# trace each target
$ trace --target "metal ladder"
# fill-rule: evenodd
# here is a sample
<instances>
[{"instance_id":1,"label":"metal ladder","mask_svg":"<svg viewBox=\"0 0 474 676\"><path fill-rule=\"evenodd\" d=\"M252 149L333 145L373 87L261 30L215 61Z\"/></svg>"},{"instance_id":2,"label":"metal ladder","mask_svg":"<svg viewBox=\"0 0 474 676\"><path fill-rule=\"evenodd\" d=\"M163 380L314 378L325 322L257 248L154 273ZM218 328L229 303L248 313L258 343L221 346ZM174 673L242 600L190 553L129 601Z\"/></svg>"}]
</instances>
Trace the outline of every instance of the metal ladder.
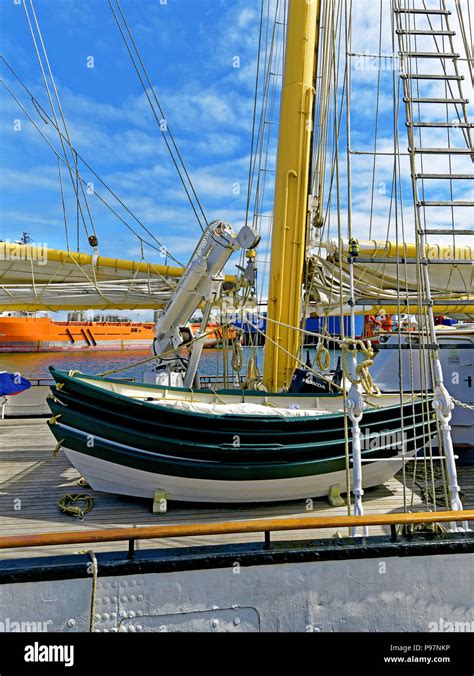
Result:
<instances>
[{"instance_id":1,"label":"metal ladder","mask_svg":"<svg viewBox=\"0 0 474 676\"><path fill-rule=\"evenodd\" d=\"M474 208L474 200L453 199L454 187L466 187L466 195L472 194L474 173L457 173L452 170L452 157L463 157L474 162L473 123L469 121L467 105L470 101L463 96L462 83L464 76L460 74L458 63L461 55L455 51L454 38L456 34L450 27L449 20L451 13L446 7L445 0L440 0L440 7L425 9L423 0L396 0L394 9L396 32L399 44L400 67L404 96L414 199L417 236L420 240L420 252L425 251L426 237L448 235L454 237L473 237L474 233L472 229L455 228L454 209L460 207ZM430 212L432 208L451 208L452 228L430 228ZM419 96L420 84L435 81L445 83L445 96ZM422 142L422 131L425 135L432 130L445 130L448 147L437 147L429 143ZM432 173L425 170L425 163L443 157L448 158L450 171L446 173ZM425 196L440 185L439 181L448 182L451 195L451 200L429 199ZM433 111L432 105L444 105L447 120L431 119L426 121L425 112ZM420 63L440 63L442 73L429 73L427 66L420 71ZM423 37L432 43L432 51L418 49L418 42ZM456 148L451 145L451 136L457 135L460 142ZM471 265L471 261L457 260L456 265ZM421 262L427 266L428 262L421 254ZM418 145L416 138L417 132L419 137ZM456 303L447 301L447 305Z\"/></svg>"},{"instance_id":2,"label":"metal ladder","mask_svg":"<svg viewBox=\"0 0 474 676\"><path fill-rule=\"evenodd\" d=\"M422 218L421 210L430 207L474 207L474 200L428 200L418 195L430 189L425 182L437 180L449 181L452 193L452 181L465 181L474 179L474 174L449 172L436 174L418 170L417 163L418 158L426 155L437 156L468 156L474 162L474 148L472 131L474 124L469 121L467 106L469 102L463 95L462 84L464 76L460 74L458 64L460 54L456 53L453 39L456 33L450 29L449 21L450 11L446 9L445 0L441 0L439 9L427 9L420 7L408 6L407 0L398 0L395 9L396 31L398 36L403 82L410 155L412 162L412 175L416 209L419 213L419 232L420 236L433 235L473 236L473 230L447 229L429 229L420 225L430 218ZM416 130L420 130L443 129L447 131L448 147L434 147L416 143ZM445 96L433 97L419 95L419 91L413 92L415 82L418 91L420 82L439 81L445 83ZM430 108L434 104L444 104L448 118L450 112L458 119L445 121L437 120L424 121L422 110ZM419 62L426 59L440 62L442 74L419 72ZM418 36L432 36L434 51L421 51L417 49ZM464 144L453 148L449 142L451 136L450 129L455 136L455 130L460 131ZM417 19L425 24L421 30L417 26ZM435 21L439 26L432 26Z\"/></svg>"},{"instance_id":3,"label":"metal ladder","mask_svg":"<svg viewBox=\"0 0 474 676\"><path fill-rule=\"evenodd\" d=\"M440 9L422 7L423 0L394 0L395 26L399 44L399 50L408 136L414 199L417 236L424 239L420 244L420 252L425 251L426 237L448 235L453 237L474 236L474 230L454 228L454 213L451 214L453 228L435 228L429 226L429 208L443 208L474 207L474 200L450 200L427 199L425 193L433 190L440 181L448 182L452 194L454 184L465 186L467 195L470 190L474 199L473 186L474 173L463 172L435 173L425 170L426 156L430 160L440 157L455 157L464 157L474 161L473 123L469 121L467 105L470 101L464 97L461 84L464 78L459 72L458 62L461 57L455 50L454 40L455 32L450 29L449 22L450 11L446 9L445 0L440 0ZM462 137L460 147L437 147L416 141L416 131L426 133L431 130L445 130L449 141L451 132L461 132ZM414 82L418 90L420 83L437 81L445 83L447 91L444 96L427 96L413 95ZM432 110L432 105L444 105L448 116L451 112L457 120L425 120L423 112ZM419 71L419 63L426 60L430 63L439 63L443 72L439 74ZM354 301L356 305L390 304L390 298L371 299L359 298ZM417 50L417 40L431 36L434 48L429 51ZM351 262L364 264L377 262L391 263L391 258L374 260L359 255ZM428 259L420 254L421 263L427 266L447 263L441 259ZM471 305L472 301L442 301L447 306ZM456 259L456 266L472 265L471 260ZM418 264L418 261L402 259L405 264ZM417 27L417 20L426 22L423 28ZM437 20L441 23L436 27L432 24ZM421 304L429 304L429 299Z\"/></svg>"},{"instance_id":4,"label":"metal ladder","mask_svg":"<svg viewBox=\"0 0 474 676\"><path fill-rule=\"evenodd\" d=\"M452 171L453 157L464 157L474 162L474 150L471 130L474 126L469 120L467 106L469 102L463 95L462 84L464 77L460 74L458 63L460 54L455 51L454 38L456 34L450 27L449 20L451 13L446 7L445 0L440 0L439 9L424 7L424 0L394 0L395 30L398 37L401 76L403 87L413 193L416 235L423 285L423 305L427 306L428 339L434 349L433 357L434 405L440 426L445 452L452 510L462 510L457 481L457 474L449 423L451 418L453 403L444 385L433 315L433 302L426 253L427 235L448 235L453 237L453 250L456 251L455 237L474 235L472 230L455 227L454 209L460 207L474 208L474 200L454 199L454 185L474 179L473 173L463 171L457 173ZM430 216L433 212L433 208L450 210L451 228L430 227ZM435 173L425 170L425 164L444 157L448 162L449 170L445 173ZM444 95L420 95L420 88L435 81L444 83ZM439 130L446 131L447 147L431 144L426 145L424 136L431 132L439 137ZM440 186L444 193L447 184L451 199L427 199L426 194ZM433 110L432 106L442 104L447 119L426 119L425 114ZM427 72L432 69L425 66L420 71L420 63L437 64L441 65L441 73ZM417 48L421 41L432 42L432 48ZM457 146L451 146L452 137L457 135ZM442 301L444 305L455 305L459 302Z\"/></svg>"}]
</instances>

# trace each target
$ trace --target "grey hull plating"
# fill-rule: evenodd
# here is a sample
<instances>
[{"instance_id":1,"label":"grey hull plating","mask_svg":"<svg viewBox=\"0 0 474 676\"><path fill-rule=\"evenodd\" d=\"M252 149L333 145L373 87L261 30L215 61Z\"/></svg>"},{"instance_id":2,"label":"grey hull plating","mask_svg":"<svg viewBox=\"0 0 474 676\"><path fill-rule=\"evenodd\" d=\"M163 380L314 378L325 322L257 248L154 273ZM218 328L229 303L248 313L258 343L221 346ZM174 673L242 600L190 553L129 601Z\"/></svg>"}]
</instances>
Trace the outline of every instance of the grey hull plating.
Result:
<instances>
[{"instance_id":1,"label":"grey hull plating","mask_svg":"<svg viewBox=\"0 0 474 676\"><path fill-rule=\"evenodd\" d=\"M423 536L392 543L385 536L363 541L355 539L272 543L269 548L261 544L254 544L138 552L132 560L124 553L98 554L97 594L93 608L95 631L162 632L264 632L359 631L428 632L446 629L451 622L461 632L474 625L474 537L470 534ZM35 622L37 630L75 632L89 630L92 584L89 556L77 555L3 562L0 566L2 609L11 629L12 623ZM450 585L439 582L449 579Z\"/></svg>"}]
</instances>

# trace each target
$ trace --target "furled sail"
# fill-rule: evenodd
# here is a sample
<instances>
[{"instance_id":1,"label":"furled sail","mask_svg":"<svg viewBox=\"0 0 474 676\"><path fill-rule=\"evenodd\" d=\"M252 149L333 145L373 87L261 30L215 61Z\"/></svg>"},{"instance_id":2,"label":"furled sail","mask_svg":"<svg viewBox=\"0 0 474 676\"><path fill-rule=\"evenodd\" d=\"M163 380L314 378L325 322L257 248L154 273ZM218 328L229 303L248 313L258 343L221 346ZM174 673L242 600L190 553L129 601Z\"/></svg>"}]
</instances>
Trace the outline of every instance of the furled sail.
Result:
<instances>
[{"instance_id":1,"label":"furled sail","mask_svg":"<svg viewBox=\"0 0 474 676\"><path fill-rule=\"evenodd\" d=\"M416 246L412 244L374 241L357 241L359 262L354 271L356 296L365 298L364 304L357 307L359 314L372 314L383 307L387 312L396 313L400 311L404 313L417 312L418 306L419 281L416 262ZM474 317L474 300L471 293L474 286L473 260L474 248L469 246L456 247L446 244L427 245L425 255L429 269L431 288L436 311L461 319ZM310 308L312 313L323 315L339 315L341 311L341 289L345 314L348 310L348 302L350 298L350 271L347 259L350 252L350 244L346 239L340 243L332 239L326 243L326 257L320 256L313 259L314 269L310 293L311 299ZM339 252L343 255L340 261ZM456 300L459 304L453 305Z\"/></svg>"},{"instance_id":2,"label":"furled sail","mask_svg":"<svg viewBox=\"0 0 474 676\"><path fill-rule=\"evenodd\" d=\"M0 241L0 311L10 309L29 311L46 310L53 311L77 309L142 309L163 307L168 301L182 273L182 268L144 262L110 258L82 253L50 249L34 244L14 244Z\"/></svg>"}]
</instances>

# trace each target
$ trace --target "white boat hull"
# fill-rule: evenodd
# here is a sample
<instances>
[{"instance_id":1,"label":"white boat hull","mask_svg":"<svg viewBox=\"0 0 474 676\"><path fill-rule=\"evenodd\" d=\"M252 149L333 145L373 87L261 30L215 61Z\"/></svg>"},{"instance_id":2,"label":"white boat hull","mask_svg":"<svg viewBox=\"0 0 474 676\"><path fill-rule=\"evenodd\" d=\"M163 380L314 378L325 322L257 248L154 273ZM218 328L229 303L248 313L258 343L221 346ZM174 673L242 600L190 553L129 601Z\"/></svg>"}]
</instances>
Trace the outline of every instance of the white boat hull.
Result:
<instances>
[{"instance_id":1,"label":"white boat hull","mask_svg":"<svg viewBox=\"0 0 474 676\"><path fill-rule=\"evenodd\" d=\"M314 498L327 496L332 485L339 484L342 492L347 492L345 471L336 472L312 476L272 480L238 481L228 481L193 479L153 473L128 467L107 461L69 449L63 446L63 450L72 464L86 479L93 489L98 491L152 499L156 491L164 491L168 500L195 502L244 503L281 501ZM367 488L379 485L393 477L402 467L402 459L378 460L363 466L363 487ZM351 469L351 482L354 475Z\"/></svg>"}]
</instances>

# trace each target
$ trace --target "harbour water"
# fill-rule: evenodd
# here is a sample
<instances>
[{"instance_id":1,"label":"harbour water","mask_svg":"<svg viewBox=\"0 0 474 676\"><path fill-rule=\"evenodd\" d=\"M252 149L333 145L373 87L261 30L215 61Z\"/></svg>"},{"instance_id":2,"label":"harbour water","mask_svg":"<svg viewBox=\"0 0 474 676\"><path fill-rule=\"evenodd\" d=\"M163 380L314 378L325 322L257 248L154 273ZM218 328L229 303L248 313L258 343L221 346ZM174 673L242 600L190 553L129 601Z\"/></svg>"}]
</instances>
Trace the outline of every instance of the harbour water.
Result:
<instances>
[{"instance_id":1,"label":"harbour water","mask_svg":"<svg viewBox=\"0 0 474 676\"><path fill-rule=\"evenodd\" d=\"M135 365L150 357L150 349L143 350L111 351L90 351L86 350L49 353L4 353L0 355L0 371L6 371L19 374L28 379L42 379L51 377L48 368L52 365L61 370L78 370L88 374L97 375L118 369L123 369L113 377L142 379L147 364ZM200 363L200 373L204 376L223 373L223 349L210 349L204 350ZM253 348L243 346L243 365L241 373L245 373L248 360L253 355ZM257 347L257 366L262 370L263 360L263 347ZM331 352L331 368L336 364L338 352ZM309 349L310 357L313 361L315 357L315 349ZM231 356L229 350L228 355L229 368L228 373L232 373L230 362ZM306 359L306 349L304 353Z\"/></svg>"}]
</instances>

